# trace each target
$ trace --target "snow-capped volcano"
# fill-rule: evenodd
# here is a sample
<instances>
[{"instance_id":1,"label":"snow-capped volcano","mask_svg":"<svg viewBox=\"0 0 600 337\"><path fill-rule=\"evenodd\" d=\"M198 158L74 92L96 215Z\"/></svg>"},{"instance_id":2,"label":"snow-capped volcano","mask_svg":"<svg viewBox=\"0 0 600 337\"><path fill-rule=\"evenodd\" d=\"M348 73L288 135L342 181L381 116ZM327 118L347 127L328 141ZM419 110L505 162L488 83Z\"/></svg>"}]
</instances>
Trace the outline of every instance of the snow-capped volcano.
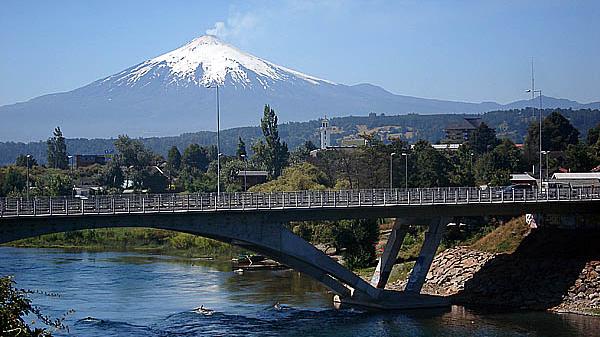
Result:
<instances>
[{"instance_id":1,"label":"snow-capped volcano","mask_svg":"<svg viewBox=\"0 0 600 337\"><path fill-rule=\"evenodd\" d=\"M20 103L0 107L0 141L22 141L46 139L56 126L60 126L67 137L108 138L123 134L138 137L160 136L215 129L215 90L206 87L218 85L220 89L221 123L222 128L259 124L264 105L269 104L276 110L280 121L302 121L327 116L365 115L371 112L381 112L393 114L410 113L475 113L504 108L516 108L533 105L527 100L504 106L492 102L480 103L455 102L396 95L370 84L348 85L338 84L280 66L244 52L211 36L201 36L179 48L72 91L42 96ZM546 106L567 107L595 107L599 104L582 105L572 101L562 100L553 102L544 97Z\"/></svg>"},{"instance_id":2,"label":"snow-capped volcano","mask_svg":"<svg viewBox=\"0 0 600 337\"><path fill-rule=\"evenodd\" d=\"M142 86L149 81L158 79L168 85L188 86L192 84L204 87L212 85L224 85L228 76L230 81L234 86L251 87L258 85L264 89L268 88L271 83L278 81L290 81L303 80L312 84L327 83L333 83L274 64L244 52L210 35L206 35L195 39L180 48L146 61L131 69L109 77L104 81L114 81L117 85Z\"/></svg>"}]
</instances>

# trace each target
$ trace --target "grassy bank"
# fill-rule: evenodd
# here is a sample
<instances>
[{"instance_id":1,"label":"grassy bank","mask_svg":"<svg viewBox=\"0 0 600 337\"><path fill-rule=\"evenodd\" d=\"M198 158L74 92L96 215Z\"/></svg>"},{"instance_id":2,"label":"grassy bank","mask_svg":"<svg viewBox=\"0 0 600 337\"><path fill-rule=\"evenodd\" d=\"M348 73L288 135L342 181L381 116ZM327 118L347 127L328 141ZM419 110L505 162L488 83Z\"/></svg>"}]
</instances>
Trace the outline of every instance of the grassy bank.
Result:
<instances>
[{"instance_id":1,"label":"grassy bank","mask_svg":"<svg viewBox=\"0 0 600 337\"><path fill-rule=\"evenodd\" d=\"M189 234L170 231L146 228L108 228L106 229L94 229L50 234L21 240L13 242L9 245L16 247L49 248L77 249L103 251L149 251L162 254L189 257L209 256L216 257L236 255L241 249L218 241Z\"/></svg>"}]
</instances>

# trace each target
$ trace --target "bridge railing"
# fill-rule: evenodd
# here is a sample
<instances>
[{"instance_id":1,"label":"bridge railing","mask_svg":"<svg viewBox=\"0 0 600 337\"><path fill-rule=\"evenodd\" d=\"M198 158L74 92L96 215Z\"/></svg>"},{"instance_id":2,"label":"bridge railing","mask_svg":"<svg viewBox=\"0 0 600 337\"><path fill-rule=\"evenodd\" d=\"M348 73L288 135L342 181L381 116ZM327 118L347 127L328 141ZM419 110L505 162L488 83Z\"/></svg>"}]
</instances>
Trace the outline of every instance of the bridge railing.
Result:
<instances>
[{"instance_id":1,"label":"bridge railing","mask_svg":"<svg viewBox=\"0 0 600 337\"><path fill-rule=\"evenodd\" d=\"M336 208L403 205L491 203L541 202L566 200L600 200L600 188L595 186L582 186L577 188L565 187L546 189L516 189L508 187L494 187L483 189L471 187L425 188L399 189L336 190L255 193L251 192L227 193L161 194L139 195L111 195L95 196L85 199L66 197L0 198L0 217L40 216L100 214L179 212L233 210L286 209L315 208Z\"/></svg>"}]
</instances>

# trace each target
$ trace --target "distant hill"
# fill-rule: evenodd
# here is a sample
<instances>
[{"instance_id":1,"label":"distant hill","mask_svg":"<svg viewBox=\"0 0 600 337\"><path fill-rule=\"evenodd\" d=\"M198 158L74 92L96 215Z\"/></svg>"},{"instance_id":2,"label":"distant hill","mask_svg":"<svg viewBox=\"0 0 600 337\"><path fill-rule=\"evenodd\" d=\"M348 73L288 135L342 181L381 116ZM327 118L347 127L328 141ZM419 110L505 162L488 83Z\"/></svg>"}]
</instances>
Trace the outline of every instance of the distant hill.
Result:
<instances>
[{"instance_id":1,"label":"distant hill","mask_svg":"<svg viewBox=\"0 0 600 337\"><path fill-rule=\"evenodd\" d=\"M43 139L49 130L60 124L64 132L74 137L105 138L120 134L128 134L133 137L165 136L200 130L215 130L215 91L208 86L220 86L222 128L250 125L259 119L265 102L275 108L282 122L316 119L325 114L332 117L352 115L366 115L370 112L398 115L410 113L431 114L462 113L481 113L493 110L512 109L538 105L537 99L533 102L526 100L503 105L495 102L463 102L399 95L370 84L346 85L315 77L273 63L242 51L212 36L202 36L178 48L71 91L40 96L25 102L0 106L0 141L19 141ZM600 108L600 102L584 104L569 100L544 97L544 106L551 108Z\"/></svg>"},{"instance_id":2,"label":"distant hill","mask_svg":"<svg viewBox=\"0 0 600 337\"><path fill-rule=\"evenodd\" d=\"M519 109L521 110L494 111L478 115L441 114L437 115L422 115L414 114L390 116L382 115L336 117L329 120L334 129L332 136L333 145L337 143L342 137L357 136L359 132L376 132L385 139L389 136L399 137L410 142L425 139L433 143L440 141L444 135L443 128L450 124L458 122L465 117L480 116L487 124L496 129L499 137L509 138L518 143L523 142L529 124L537 118L531 109ZM188 133L172 137L161 137L141 138L144 143L156 152L165 156L171 146L176 145L182 151L189 144L211 145L216 143L216 133L208 131ZM308 140L318 144L319 124L318 120L303 122L293 122L280 125L280 135L288 144L291 150ZM13 142L0 142L0 165L12 164L18 155L30 153L41 163L46 162L46 142L21 143ZM248 148L262 136L260 128L255 126L222 130L221 135L222 146L224 154L234 154L239 137L243 138ZM543 115L547 115L553 111L560 111L581 132L581 136L585 138L588 129L600 124L600 110L576 110L546 109ZM67 139L68 152L75 154L100 154L114 150L113 143L115 139ZM48 135L52 132L49 128Z\"/></svg>"}]
</instances>

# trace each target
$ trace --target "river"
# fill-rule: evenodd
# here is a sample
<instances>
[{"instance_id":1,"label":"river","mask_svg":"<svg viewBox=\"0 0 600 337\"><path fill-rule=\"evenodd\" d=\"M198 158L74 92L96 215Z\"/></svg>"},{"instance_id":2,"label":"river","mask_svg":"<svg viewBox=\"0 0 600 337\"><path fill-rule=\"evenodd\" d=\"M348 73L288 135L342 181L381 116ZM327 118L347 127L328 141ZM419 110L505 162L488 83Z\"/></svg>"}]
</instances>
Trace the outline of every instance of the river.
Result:
<instances>
[{"instance_id":1,"label":"river","mask_svg":"<svg viewBox=\"0 0 600 337\"><path fill-rule=\"evenodd\" d=\"M76 310L66 320L69 331L55 332L56 336L321 336L600 336L600 318L566 314L562 315L540 312L518 312L506 313L473 311L457 306L448 309L386 313L373 313L350 308L339 310L333 308L331 298L324 287L308 278L293 271L256 271L239 274L233 273L228 262L197 259L187 259L138 253L98 252L71 252L53 249L33 249L0 247L0 275L14 275L19 287L53 294L32 294L32 300L47 314L57 318L70 309ZM215 311L209 316L192 311L202 305ZM273 305L279 301L284 309L276 310Z\"/></svg>"}]
</instances>

